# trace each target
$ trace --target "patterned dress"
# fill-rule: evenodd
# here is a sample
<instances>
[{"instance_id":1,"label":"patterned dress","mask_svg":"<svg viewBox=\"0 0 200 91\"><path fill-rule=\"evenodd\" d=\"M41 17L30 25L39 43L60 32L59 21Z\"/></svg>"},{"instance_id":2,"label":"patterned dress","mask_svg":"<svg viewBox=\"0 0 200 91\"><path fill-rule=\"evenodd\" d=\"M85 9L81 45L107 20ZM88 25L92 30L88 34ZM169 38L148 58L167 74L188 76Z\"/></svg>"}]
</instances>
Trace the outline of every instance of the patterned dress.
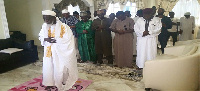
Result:
<instances>
[{"instance_id":1,"label":"patterned dress","mask_svg":"<svg viewBox=\"0 0 200 91\"><path fill-rule=\"evenodd\" d=\"M85 62L86 61L94 61L92 62L96 61L96 56L94 42L94 34L95 36L94 30L93 32L91 28L92 24L92 22L93 21L89 20L86 22L81 21L76 24L76 31L78 35L78 46L79 52L81 56L81 60ZM87 30L89 32L87 33L83 33L83 30Z\"/></svg>"}]
</instances>

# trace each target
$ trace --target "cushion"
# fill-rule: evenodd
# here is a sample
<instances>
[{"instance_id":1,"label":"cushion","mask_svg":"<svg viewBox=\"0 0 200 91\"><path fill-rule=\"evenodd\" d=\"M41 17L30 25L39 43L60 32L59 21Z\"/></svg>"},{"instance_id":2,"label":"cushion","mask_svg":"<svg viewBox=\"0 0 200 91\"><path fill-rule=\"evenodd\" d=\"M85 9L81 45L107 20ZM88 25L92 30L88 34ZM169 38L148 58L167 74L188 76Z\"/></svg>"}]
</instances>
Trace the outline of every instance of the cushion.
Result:
<instances>
[{"instance_id":1,"label":"cushion","mask_svg":"<svg viewBox=\"0 0 200 91\"><path fill-rule=\"evenodd\" d=\"M8 48L13 48L14 46L12 39L8 38L10 39L0 39L0 50L2 50Z\"/></svg>"},{"instance_id":2,"label":"cushion","mask_svg":"<svg viewBox=\"0 0 200 91\"><path fill-rule=\"evenodd\" d=\"M31 50L33 50L34 42L32 41L18 41L20 40L14 42L16 43L14 44L16 48L27 50L33 51Z\"/></svg>"},{"instance_id":3,"label":"cushion","mask_svg":"<svg viewBox=\"0 0 200 91\"><path fill-rule=\"evenodd\" d=\"M4 53L0 53L0 59L1 57L0 62L1 62L9 59L10 55L11 54Z\"/></svg>"},{"instance_id":4,"label":"cushion","mask_svg":"<svg viewBox=\"0 0 200 91\"><path fill-rule=\"evenodd\" d=\"M7 53L11 54L19 51L22 51L24 49L13 48L9 48L7 49L1 50L0 53Z\"/></svg>"},{"instance_id":5,"label":"cushion","mask_svg":"<svg viewBox=\"0 0 200 91\"><path fill-rule=\"evenodd\" d=\"M176 57L178 56L171 55L163 54L158 56L154 59L156 60L165 59L171 59Z\"/></svg>"},{"instance_id":6,"label":"cushion","mask_svg":"<svg viewBox=\"0 0 200 91\"><path fill-rule=\"evenodd\" d=\"M196 51L198 47L194 45L188 45L187 47L186 45L183 51L181 56L186 56L191 55L196 52Z\"/></svg>"}]
</instances>

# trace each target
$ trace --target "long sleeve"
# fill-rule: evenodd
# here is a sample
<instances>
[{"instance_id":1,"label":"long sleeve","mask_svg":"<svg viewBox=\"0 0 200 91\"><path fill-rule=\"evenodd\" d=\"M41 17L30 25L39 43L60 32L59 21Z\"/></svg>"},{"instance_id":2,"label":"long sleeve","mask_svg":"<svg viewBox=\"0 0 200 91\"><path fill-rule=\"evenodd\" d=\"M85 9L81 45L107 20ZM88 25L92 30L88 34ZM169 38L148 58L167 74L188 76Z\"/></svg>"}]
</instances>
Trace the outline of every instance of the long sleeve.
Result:
<instances>
[{"instance_id":1,"label":"long sleeve","mask_svg":"<svg viewBox=\"0 0 200 91\"><path fill-rule=\"evenodd\" d=\"M48 44L45 40L44 42L45 35L44 33L45 29L45 26L47 25L43 24L42 27L41 31L39 33L39 40L41 41L41 45L44 46Z\"/></svg>"},{"instance_id":2,"label":"long sleeve","mask_svg":"<svg viewBox=\"0 0 200 91\"><path fill-rule=\"evenodd\" d=\"M138 37L142 37L143 35L144 30L141 30L141 25L139 24L143 24L139 21L141 20L139 18L138 21L135 23L134 28L135 32Z\"/></svg>"},{"instance_id":3,"label":"long sleeve","mask_svg":"<svg viewBox=\"0 0 200 91\"><path fill-rule=\"evenodd\" d=\"M44 46L44 32L42 28L39 34L39 40L41 41L41 45Z\"/></svg>"},{"instance_id":4,"label":"long sleeve","mask_svg":"<svg viewBox=\"0 0 200 91\"><path fill-rule=\"evenodd\" d=\"M76 26L76 31L78 34L82 34L83 33L82 22L83 21L81 21L77 23Z\"/></svg>"},{"instance_id":5,"label":"long sleeve","mask_svg":"<svg viewBox=\"0 0 200 91\"><path fill-rule=\"evenodd\" d=\"M92 29L92 21L90 20L86 23L85 28L88 32L89 33L93 32Z\"/></svg>"},{"instance_id":6,"label":"long sleeve","mask_svg":"<svg viewBox=\"0 0 200 91\"><path fill-rule=\"evenodd\" d=\"M156 35L160 34L162 26L161 20L157 18L155 19L154 20L154 24L153 25L154 27L155 28L150 31L149 32L150 35Z\"/></svg>"},{"instance_id":7,"label":"long sleeve","mask_svg":"<svg viewBox=\"0 0 200 91\"><path fill-rule=\"evenodd\" d=\"M97 27L96 20L97 19L93 20L92 25L91 29L92 27L92 30L96 30Z\"/></svg>"},{"instance_id":8,"label":"long sleeve","mask_svg":"<svg viewBox=\"0 0 200 91\"><path fill-rule=\"evenodd\" d=\"M113 21L110 26L109 28L112 29L116 29L116 25L117 19L113 20Z\"/></svg>"},{"instance_id":9,"label":"long sleeve","mask_svg":"<svg viewBox=\"0 0 200 91\"><path fill-rule=\"evenodd\" d=\"M170 18L166 17L166 22L165 22L167 29L171 29L172 27L172 22Z\"/></svg>"},{"instance_id":10,"label":"long sleeve","mask_svg":"<svg viewBox=\"0 0 200 91\"><path fill-rule=\"evenodd\" d=\"M74 21L74 25L76 25L79 21L75 16L74 19L75 17Z\"/></svg>"},{"instance_id":11,"label":"long sleeve","mask_svg":"<svg viewBox=\"0 0 200 91\"><path fill-rule=\"evenodd\" d=\"M59 44L63 44L68 43L69 40L70 42L70 38L74 36L73 35L72 31L69 26L65 25L66 26L62 25L64 26L64 30L60 29L62 30L60 31L64 33L63 36L56 39L56 43Z\"/></svg>"},{"instance_id":12,"label":"long sleeve","mask_svg":"<svg viewBox=\"0 0 200 91\"><path fill-rule=\"evenodd\" d=\"M129 29L132 30L134 29L134 24L135 24L133 19L130 18L130 22Z\"/></svg>"}]
</instances>

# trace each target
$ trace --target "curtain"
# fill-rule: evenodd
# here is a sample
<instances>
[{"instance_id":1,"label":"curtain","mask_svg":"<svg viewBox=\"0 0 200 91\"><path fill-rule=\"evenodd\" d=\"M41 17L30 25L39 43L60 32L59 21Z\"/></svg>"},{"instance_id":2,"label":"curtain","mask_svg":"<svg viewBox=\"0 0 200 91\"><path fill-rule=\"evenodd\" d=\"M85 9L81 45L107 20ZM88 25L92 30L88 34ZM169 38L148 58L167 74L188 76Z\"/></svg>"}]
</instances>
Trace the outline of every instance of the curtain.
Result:
<instances>
[{"instance_id":1,"label":"curtain","mask_svg":"<svg viewBox=\"0 0 200 91\"><path fill-rule=\"evenodd\" d=\"M198 1L200 5L200 0L198 0Z\"/></svg>"},{"instance_id":2,"label":"curtain","mask_svg":"<svg viewBox=\"0 0 200 91\"><path fill-rule=\"evenodd\" d=\"M172 10L176 4L179 0L158 0L158 6L156 7L162 8L166 11L165 13L166 17L168 15L171 10L172 12Z\"/></svg>"},{"instance_id":3,"label":"curtain","mask_svg":"<svg viewBox=\"0 0 200 91\"><path fill-rule=\"evenodd\" d=\"M95 7L97 7L96 10L101 9L108 9L110 3L114 4L119 3L120 5L121 10L123 10L123 9L125 6L127 2L136 3L137 3L137 8L140 9L144 8L144 5L143 0L97 0L96 3L97 6Z\"/></svg>"},{"instance_id":4,"label":"curtain","mask_svg":"<svg viewBox=\"0 0 200 91\"><path fill-rule=\"evenodd\" d=\"M175 17L179 19L182 17L184 17L184 13L189 12L192 14L190 15L195 17L195 25L196 23L195 33L194 37L196 38L197 34L200 24L200 18L199 20L200 16L200 5L197 0L179 0L175 6L172 10L174 13L175 11Z\"/></svg>"},{"instance_id":5,"label":"curtain","mask_svg":"<svg viewBox=\"0 0 200 91\"><path fill-rule=\"evenodd\" d=\"M200 16L200 3L199 5L197 0L179 0L179 3L178 1L175 7L171 10L175 12L175 17L180 18L184 16L184 13L189 12L191 13L191 16L194 16L196 21L196 23L195 21L196 25L200 25L200 18L199 20Z\"/></svg>"}]
</instances>

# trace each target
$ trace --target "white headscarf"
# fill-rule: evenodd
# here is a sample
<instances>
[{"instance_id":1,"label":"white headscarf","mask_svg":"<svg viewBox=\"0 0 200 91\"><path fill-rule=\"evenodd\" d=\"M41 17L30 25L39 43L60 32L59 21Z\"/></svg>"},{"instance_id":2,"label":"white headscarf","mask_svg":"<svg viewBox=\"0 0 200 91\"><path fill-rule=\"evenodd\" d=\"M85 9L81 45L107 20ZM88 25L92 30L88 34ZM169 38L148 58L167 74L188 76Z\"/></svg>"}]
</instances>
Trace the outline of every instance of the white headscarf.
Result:
<instances>
[{"instance_id":1,"label":"white headscarf","mask_svg":"<svg viewBox=\"0 0 200 91\"><path fill-rule=\"evenodd\" d=\"M69 13L67 9L63 9L62 12L62 14L67 13Z\"/></svg>"},{"instance_id":2,"label":"white headscarf","mask_svg":"<svg viewBox=\"0 0 200 91\"><path fill-rule=\"evenodd\" d=\"M56 16L56 13L54 11L50 10L44 10L43 12L42 10L42 15L45 15Z\"/></svg>"}]
</instances>

